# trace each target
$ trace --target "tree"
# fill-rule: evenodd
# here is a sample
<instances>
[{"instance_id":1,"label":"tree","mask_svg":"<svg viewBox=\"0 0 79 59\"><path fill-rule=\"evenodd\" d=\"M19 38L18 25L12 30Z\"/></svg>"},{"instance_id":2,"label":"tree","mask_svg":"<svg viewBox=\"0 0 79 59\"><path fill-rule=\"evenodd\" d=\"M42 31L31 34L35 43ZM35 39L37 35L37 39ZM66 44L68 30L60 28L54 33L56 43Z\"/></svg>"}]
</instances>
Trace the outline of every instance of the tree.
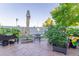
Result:
<instances>
[{"instance_id":1,"label":"tree","mask_svg":"<svg viewBox=\"0 0 79 59\"><path fill-rule=\"evenodd\" d=\"M62 3L64 4L59 4L59 6L55 8L55 9L51 11L52 18L56 20L56 24L63 26L78 26L79 24L79 6L78 8L79 4L75 3Z\"/></svg>"},{"instance_id":2,"label":"tree","mask_svg":"<svg viewBox=\"0 0 79 59\"><path fill-rule=\"evenodd\" d=\"M48 18L43 24L44 27L48 27L54 24L54 22L55 21L51 20L51 18Z\"/></svg>"}]
</instances>

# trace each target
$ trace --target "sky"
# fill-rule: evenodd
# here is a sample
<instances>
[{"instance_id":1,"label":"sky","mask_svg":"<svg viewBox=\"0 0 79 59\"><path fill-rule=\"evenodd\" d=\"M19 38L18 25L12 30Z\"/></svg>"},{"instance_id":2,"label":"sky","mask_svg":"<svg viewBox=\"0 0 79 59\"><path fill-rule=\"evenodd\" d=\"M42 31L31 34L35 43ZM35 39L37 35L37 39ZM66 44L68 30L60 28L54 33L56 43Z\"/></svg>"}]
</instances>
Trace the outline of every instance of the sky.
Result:
<instances>
[{"instance_id":1,"label":"sky","mask_svg":"<svg viewBox=\"0 0 79 59\"><path fill-rule=\"evenodd\" d=\"M49 17L51 17L51 13L50 15L51 10L52 10L59 5L55 3L0 3L0 24L3 26L16 26L16 18L18 18L17 26L18 25L22 27L25 27L26 25L26 13L28 9L30 12L31 17L30 20L30 27L41 27L44 21Z\"/></svg>"}]
</instances>

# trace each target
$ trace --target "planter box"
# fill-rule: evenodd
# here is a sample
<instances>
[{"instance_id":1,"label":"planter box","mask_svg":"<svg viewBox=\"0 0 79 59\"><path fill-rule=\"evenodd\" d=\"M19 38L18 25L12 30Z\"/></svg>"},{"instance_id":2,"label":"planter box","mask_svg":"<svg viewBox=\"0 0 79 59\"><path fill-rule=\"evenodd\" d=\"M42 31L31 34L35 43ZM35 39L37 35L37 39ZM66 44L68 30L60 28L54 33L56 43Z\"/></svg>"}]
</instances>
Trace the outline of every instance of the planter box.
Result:
<instances>
[{"instance_id":1,"label":"planter box","mask_svg":"<svg viewBox=\"0 0 79 59\"><path fill-rule=\"evenodd\" d=\"M60 53L64 53L66 56L67 52L67 48L65 48L53 46L53 51L60 52Z\"/></svg>"},{"instance_id":2,"label":"planter box","mask_svg":"<svg viewBox=\"0 0 79 59\"><path fill-rule=\"evenodd\" d=\"M8 44L8 40L3 40L2 42L2 46L7 46Z\"/></svg>"},{"instance_id":3,"label":"planter box","mask_svg":"<svg viewBox=\"0 0 79 59\"><path fill-rule=\"evenodd\" d=\"M30 43L34 41L30 39L26 40L28 39L23 39L22 41L21 39L21 43Z\"/></svg>"}]
</instances>

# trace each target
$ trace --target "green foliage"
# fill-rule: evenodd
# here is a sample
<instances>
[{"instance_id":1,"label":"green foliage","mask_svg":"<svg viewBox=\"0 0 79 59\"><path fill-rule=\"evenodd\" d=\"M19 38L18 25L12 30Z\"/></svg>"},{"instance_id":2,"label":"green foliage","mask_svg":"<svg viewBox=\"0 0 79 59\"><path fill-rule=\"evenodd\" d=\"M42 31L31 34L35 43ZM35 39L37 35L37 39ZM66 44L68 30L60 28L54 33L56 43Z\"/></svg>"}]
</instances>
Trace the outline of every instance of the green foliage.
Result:
<instances>
[{"instance_id":1,"label":"green foliage","mask_svg":"<svg viewBox=\"0 0 79 59\"><path fill-rule=\"evenodd\" d=\"M16 28L12 28L12 33L16 35L18 38L20 35L20 30Z\"/></svg>"},{"instance_id":2,"label":"green foliage","mask_svg":"<svg viewBox=\"0 0 79 59\"><path fill-rule=\"evenodd\" d=\"M0 34L12 34L9 28L0 28Z\"/></svg>"},{"instance_id":3,"label":"green foliage","mask_svg":"<svg viewBox=\"0 0 79 59\"><path fill-rule=\"evenodd\" d=\"M75 26L79 25L79 4L75 3L62 3L64 4L59 4L59 6L55 8L55 9L51 11L52 18L55 19L57 24L64 26Z\"/></svg>"},{"instance_id":4,"label":"green foliage","mask_svg":"<svg viewBox=\"0 0 79 59\"><path fill-rule=\"evenodd\" d=\"M55 26L54 26L47 29L49 30L45 33L48 39L48 41L49 43L54 45L57 46L61 47L66 48L66 45L65 45L67 42L67 35L64 29L66 28Z\"/></svg>"},{"instance_id":5,"label":"green foliage","mask_svg":"<svg viewBox=\"0 0 79 59\"><path fill-rule=\"evenodd\" d=\"M0 34L1 34L5 35L3 34L8 35L12 35L15 34L18 38L20 35L20 30L16 28L0 28Z\"/></svg>"},{"instance_id":6,"label":"green foliage","mask_svg":"<svg viewBox=\"0 0 79 59\"><path fill-rule=\"evenodd\" d=\"M68 36L72 34L73 35L77 35L78 37L79 33L79 29L77 28L68 28L67 31Z\"/></svg>"},{"instance_id":7,"label":"green foliage","mask_svg":"<svg viewBox=\"0 0 79 59\"><path fill-rule=\"evenodd\" d=\"M48 39L48 41L51 45L52 44L56 46L65 47L67 46L65 45L67 42L67 38L70 34L74 34L75 36L79 35L79 29L69 28L67 27L72 26L78 26L79 24L79 6L78 8L79 4L75 3L62 3L64 4L59 4L59 6L55 8L55 9L51 11L52 18L55 20L56 24L55 26L50 26L52 27L48 28L48 30L45 34Z\"/></svg>"}]
</instances>

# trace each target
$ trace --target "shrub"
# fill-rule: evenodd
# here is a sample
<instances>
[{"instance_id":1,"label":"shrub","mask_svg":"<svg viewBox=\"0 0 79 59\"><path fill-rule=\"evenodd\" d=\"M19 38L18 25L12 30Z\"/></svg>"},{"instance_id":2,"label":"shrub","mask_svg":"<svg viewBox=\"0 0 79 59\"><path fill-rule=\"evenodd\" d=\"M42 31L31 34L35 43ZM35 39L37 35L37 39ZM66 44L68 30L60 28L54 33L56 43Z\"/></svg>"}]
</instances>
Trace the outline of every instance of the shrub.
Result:
<instances>
[{"instance_id":1,"label":"shrub","mask_svg":"<svg viewBox=\"0 0 79 59\"><path fill-rule=\"evenodd\" d=\"M68 28L67 31L68 36L72 34L75 36L79 36L79 29L75 28Z\"/></svg>"},{"instance_id":2,"label":"shrub","mask_svg":"<svg viewBox=\"0 0 79 59\"><path fill-rule=\"evenodd\" d=\"M66 48L66 45L65 45L67 42L67 35L64 27L52 26L49 28L48 27L48 31L44 34L47 36L48 40L49 43L54 45L57 46L61 47Z\"/></svg>"}]
</instances>

